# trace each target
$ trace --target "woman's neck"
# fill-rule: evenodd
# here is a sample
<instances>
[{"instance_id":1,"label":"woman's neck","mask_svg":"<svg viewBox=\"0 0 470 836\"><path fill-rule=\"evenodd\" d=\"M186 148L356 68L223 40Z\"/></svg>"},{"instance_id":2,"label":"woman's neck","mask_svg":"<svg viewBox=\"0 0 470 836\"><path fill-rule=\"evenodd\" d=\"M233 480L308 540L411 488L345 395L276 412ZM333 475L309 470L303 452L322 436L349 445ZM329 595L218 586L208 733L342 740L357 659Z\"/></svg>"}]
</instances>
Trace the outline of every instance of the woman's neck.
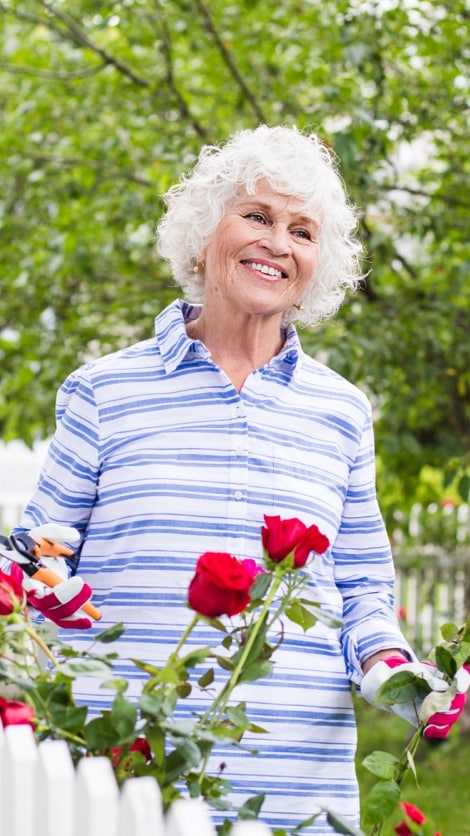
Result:
<instances>
[{"instance_id":1,"label":"woman's neck","mask_svg":"<svg viewBox=\"0 0 470 836\"><path fill-rule=\"evenodd\" d=\"M243 323L217 321L208 323L203 310L199 318L188 323L186 329L189 337L203 342L210 352L212 359L229 377L237 390L240 391L246 379L253 371L269 362L280 350L284 342L279 321L262 322L259 318L251 318Z\"/></svg>"}]
</instances>

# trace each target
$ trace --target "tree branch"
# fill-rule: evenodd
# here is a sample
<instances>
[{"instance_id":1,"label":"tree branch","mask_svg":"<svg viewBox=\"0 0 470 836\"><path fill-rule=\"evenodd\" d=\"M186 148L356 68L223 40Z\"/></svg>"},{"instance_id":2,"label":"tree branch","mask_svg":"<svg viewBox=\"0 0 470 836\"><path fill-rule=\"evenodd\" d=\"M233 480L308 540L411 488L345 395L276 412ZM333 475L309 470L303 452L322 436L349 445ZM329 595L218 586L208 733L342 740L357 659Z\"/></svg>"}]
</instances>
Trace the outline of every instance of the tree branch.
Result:
<instances>
[{"instance_id":1,"label":"tree branch","mask_svg":"<svg viewBox=\"0 0 470 836\"><path fill-rule=\"evenodd\" d=\"M66 31L59 29L62 35L68 38L78 45L89 49L101 57L104 63L108 65L113 66L122 74L129 78L140 87L149 88L151 83L146 79L139 75L131 68L93 42L75 20L68 14L55 6L48 0L40 0L45 9L50 12L65 25Z\"/></svg>"},{"instance_id":2,"label":"tree branch","mask_svg":"<svg viewBox=\"0 0 470 836\"><path fill-rule=\"evenodd\" d=\"M206 143L209 141L208 134L201 124L192 115L187 104L176 83L174 76L173 64L172 47L170 31L166 19L162 16L162 25L163 29L162 42L162 47L166 69L166 80L176 99L181 116L190 123L198 136Z\"/></svg>"},{"instance_id":3,"label":"tree branch","mask_svg":"<svg viewBox=\"0 0 470 836\"><path fill-rule=\"evenodd\" d=\"M206 26L212 37L231 75L242 91L245 97L250 104L259 121L265 123L266 119L255 97L251 92L235 64L232 56L220 37L207 8L201 0L196 0L196 4L205 21Z\"/></svg>"},{"instance_id":4,"label":"tree branch","mask_svg":"<svg viewBox=\"0 0 470 836\"><path fill-rule=\"evenodd\" d=\"M28 75L51 80L68 81L90 77L99 73L107 65L103 62L94 67L73 72L65 73L42 70L28 66L19 66L0 62L0 70L4 70L13 74Z\"/></svg>"},{"instance_id":5,"label":"tree branch","mask_svg":"<svg viewBox=\"0 0 470 836\"><path fill-rule=\"evenodd\" d=\"M112 167L106 167L102 160L90 160L78 157L62 157L58 155L51 155L43 153L32 153L28 155L30 159L47 164L60 167L75 166L85 167L98 170L102 172L107 168L109 175L115 179L121 177L126 180L133 182L146 188L154 188L154 183L139 175L124 171L122 168L116 169Z\"/></svg>"}]
</instances>

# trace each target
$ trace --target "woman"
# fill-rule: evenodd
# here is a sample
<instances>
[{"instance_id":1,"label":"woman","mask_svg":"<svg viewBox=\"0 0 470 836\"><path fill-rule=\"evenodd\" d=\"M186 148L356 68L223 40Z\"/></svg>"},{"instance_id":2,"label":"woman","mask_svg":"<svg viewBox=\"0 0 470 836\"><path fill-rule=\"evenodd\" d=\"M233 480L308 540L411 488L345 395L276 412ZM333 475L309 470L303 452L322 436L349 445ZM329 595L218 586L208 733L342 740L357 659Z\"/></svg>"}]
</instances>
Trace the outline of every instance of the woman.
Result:
<instances>
[{"instance_id":1,"label":"woman","mask_svg":"<svg viewBox=\"0 0 470 836\"><path fill-rule=\"evenodd\" d=\"M256 741L259 757L224 750L225 776L233 785L237 802L259 791L268 793L263 815L270 826L291 827L323 807L339 811L351 822L358 823L358 793L354 767L356 732L350 682L360 684L364 670L389 668L380 659L398 655L402 663L413 657L394 616L392 559L375 492L373 436L369 401L354 385L303 353L292 320L313 324L332 315L360 279L360 247L353 235L357 222L330 153L317 137L291 128L262 126L238 133L222 148L204 148L193 171L166 194L167 210L158 227L158 249L191 302L177 300L157 316L155 337L86 365L71 375L58 392L58 425L38 488L22 518L23 530L51 521L76 527L81 537L79 574L92 588L103 613L102 626L124 620L128 630L121 641L121 655L157 662L165 659L181 634L188 615L182 603L199 554L210 549L260 560L260 530L265 513L318 525L333 547L310 565L312 597L345 622L342 632L318 624L305 635L289 625L271 677L243 688L252 719L270 732ZM85 681L82 696L92 707L105 697ZM332 833L324 815L316 820L311 833ZM77 635L76 641L90 642L88 633Z\"/></svg>"}]
</instances>

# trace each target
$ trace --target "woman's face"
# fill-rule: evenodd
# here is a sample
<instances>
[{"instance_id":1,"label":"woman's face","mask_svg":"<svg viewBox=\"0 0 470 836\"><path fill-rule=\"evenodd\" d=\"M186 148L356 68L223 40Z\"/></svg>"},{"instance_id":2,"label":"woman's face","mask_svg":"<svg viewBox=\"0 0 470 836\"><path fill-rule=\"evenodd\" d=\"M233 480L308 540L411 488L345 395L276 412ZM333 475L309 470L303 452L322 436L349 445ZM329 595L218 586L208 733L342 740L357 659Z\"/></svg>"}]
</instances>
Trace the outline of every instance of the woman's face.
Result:
<instances>
[{"instance_id":1,"label":"woman's face","mask_svg":"<svg viewBox=\"0 0 470 836\"><path fill-rule=\"evenodd\" d=\"M239 191L228 207L202 257L205 262L205 303L215 302L220 313L225 310L255 315L277 315L299 302L312 279L317 262L320 219L306 215L301 199L275 192L265 179L260 179L255 194L249 196L244 189Z\"/></svg>"}]
</instances>

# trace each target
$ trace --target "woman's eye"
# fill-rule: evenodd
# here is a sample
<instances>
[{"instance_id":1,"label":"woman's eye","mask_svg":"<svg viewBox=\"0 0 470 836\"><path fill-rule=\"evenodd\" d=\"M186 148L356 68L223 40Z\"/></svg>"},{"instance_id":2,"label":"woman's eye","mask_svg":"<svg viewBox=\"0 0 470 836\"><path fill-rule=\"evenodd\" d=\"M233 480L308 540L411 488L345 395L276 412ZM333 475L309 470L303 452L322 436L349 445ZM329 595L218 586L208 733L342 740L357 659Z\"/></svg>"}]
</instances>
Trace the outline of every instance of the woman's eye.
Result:
<instances>
[{"instance_id":1,"label":"woman's eye","mask_svg":"<svg viewBox=\"0 0 470 836\"><path fill-rule=\"evenodd\" d=\"M295 236L302 238L306 240L312 240L312 236L310 232L308 230L302 229L297 229L293 231Z\"/></svg>"},{"instance_id":2,"label":"woman's eye","mask_svg":"<svg viewBox=\"0 0 470 836\"><path fill-rule=\"evenodd\" d=\"M265 216L260 213L254 212L248 213L245 217L258 223L267 223Z\"/></svg>"}]
</instances>

